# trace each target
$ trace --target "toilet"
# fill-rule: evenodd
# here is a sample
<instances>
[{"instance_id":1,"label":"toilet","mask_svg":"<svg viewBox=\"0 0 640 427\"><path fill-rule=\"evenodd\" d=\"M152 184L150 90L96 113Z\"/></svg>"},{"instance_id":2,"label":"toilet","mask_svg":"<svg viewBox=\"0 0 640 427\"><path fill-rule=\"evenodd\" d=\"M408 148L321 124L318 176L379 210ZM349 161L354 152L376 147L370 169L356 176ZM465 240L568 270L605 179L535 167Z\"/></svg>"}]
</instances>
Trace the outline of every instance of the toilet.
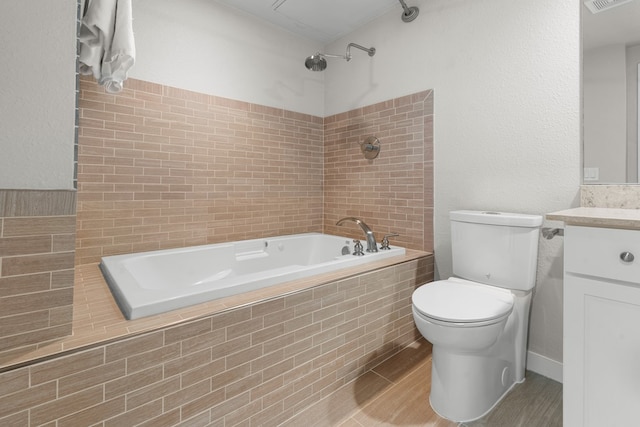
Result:
<instances>
[{"instance_id":1,"label":"toilet","mask_svg":"<svg viewBox=\"0 0 640 427\"><path fill-rule=\"evenodd\" d=\"M472 421L488 413L515 384L524 381L529 312L532 292L536 278L539 229L542 223L542 216L510 213L474 211L451 211L450 215L452 246L453 272L455 277L426 284L415 290L412 296L412 310L415 323L419 331L432 345L431 393L429 400L432 408L438 415L456 422Z\"/></svg>"}]
</instances>

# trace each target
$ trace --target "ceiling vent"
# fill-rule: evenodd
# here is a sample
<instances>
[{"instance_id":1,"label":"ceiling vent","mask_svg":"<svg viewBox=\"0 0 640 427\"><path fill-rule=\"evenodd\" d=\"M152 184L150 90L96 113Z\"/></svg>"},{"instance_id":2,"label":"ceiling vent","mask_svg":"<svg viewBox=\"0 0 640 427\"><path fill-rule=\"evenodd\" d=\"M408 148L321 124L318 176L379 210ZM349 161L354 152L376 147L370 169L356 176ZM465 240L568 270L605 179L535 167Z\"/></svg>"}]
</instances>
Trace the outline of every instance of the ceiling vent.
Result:
<instances>
[{"instance_id":1,"label":"ceiling vent","mask_svg":"<svg viewBox=\"0 0 640 427\"><path fill-rule=\"evenodd\" d=\"M583 2L585 5L593 14L605 11L610 9L632 1L633 0L587 0Z\"/></svg>"}]
</instances>

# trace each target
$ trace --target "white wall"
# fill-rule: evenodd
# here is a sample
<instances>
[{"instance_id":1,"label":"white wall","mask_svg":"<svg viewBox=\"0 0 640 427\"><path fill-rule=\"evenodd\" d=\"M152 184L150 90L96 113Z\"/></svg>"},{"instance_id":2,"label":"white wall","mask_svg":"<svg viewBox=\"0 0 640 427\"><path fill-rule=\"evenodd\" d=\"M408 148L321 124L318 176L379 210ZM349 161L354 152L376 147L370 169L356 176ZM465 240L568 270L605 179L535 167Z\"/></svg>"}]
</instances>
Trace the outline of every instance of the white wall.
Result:
<instances>
[{"instance_id":1,"label":"white wall","mask_svg":"<svg viewBox=\"0 0 640 427\"><path fill-rule=\"evenodd\" d=\"M319 44L292 34L210 0L135 0L133 4L134 28L137 56L135 65L129 73L130 77L203 93L319 116L323 116L324 100L324 74L309 72L304 65L304 59L322 48Z\"/></svg>"},{"instance_id":2,"label":"white wall","mask_svg":"<svg viewBox=\"0 0 640 427\"><path fill-rule=\"evenodd\" d=\"M339 51L350 42L377 47L376 57L356 56L350 63L332 62L326 70L325 114L331 114L429 88L435 90L435 216L434 220L436 265L440 278L452 275L448 211L456 209L485 209L543 214L577 205L580 180L580 63L579 0L564 1L550 0L527 2L508 0L421 0L412 2L420 6L420 15L413 23L403 23L396 13L391 13L328 47L328 51ZM532 307L530 350L557 361L562 360L562 239L541 242L537 288Z\"/></svg>"},{"instance_id":3,"label":"white wall","mask_svg":"<svg viewBox=\"0 0 640 427\"><path fill-rule=\"evenodd\" d=\"M584 134L584 168L599 168L599 180L590 183L621 183L626 182L627 120L627 90L626 47L622 44L594 48L583 52L583 94Z\"/></svg>"},{"instance_id":4,"label":"white wall","mask_svg":"<svg viewBox=\"0 0 640 427\"><path fill-rule=\"evenodd\" d=\"M0 4L0 39L2 43L2 59L0 63L0 154L0 189L73 189L73 179L75 110L76 28L76 0L53 1L47 0L3 0Z\"/></svg>"}]
</instances>

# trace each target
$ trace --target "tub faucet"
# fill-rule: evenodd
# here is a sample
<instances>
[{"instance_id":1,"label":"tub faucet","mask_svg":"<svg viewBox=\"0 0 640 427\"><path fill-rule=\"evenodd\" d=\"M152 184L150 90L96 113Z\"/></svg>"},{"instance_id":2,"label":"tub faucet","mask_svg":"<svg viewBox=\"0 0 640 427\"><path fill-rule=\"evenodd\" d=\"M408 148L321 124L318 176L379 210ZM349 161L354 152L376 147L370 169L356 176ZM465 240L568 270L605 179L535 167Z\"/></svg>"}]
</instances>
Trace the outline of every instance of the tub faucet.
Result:
<instances>
[{"instance_id":1,"label":"tub faucet","mask_svg":"<svg viewBox=\"0 0 640 427\"><path fill-rule=\"evenodd\" d=\"M367 243L367 252L378 252L376 240L373 231L361 220L357 218L353 217L346 217L339 220L335 225L340 226L346 221L350 221L354 222L359 225L365 234Z\"/></svg>"}]
</instances>

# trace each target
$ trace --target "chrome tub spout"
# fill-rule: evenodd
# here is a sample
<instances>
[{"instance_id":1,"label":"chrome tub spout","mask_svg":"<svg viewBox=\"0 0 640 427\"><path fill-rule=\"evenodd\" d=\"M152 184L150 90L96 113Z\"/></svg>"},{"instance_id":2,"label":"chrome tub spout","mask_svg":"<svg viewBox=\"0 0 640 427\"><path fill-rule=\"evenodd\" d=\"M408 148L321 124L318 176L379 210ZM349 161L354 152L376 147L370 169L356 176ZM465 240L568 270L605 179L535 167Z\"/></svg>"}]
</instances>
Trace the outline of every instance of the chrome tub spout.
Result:
<instances>
[{"instance_id":1,"label":"chrome tub spout","mask_svg":"<svg viewBox=\"0 0 640 427\"><path fill-rule=\"evenodd\" d=\"M375 236L372 230L361 220L357 218L353 217L346 217L339 220L335 225L340 226L346 221L350 221L354 222L359 225L362 230L365 234L367 243L367 247L366 252L378 252L378 250Z\"/></svg>"}]
</instances>

